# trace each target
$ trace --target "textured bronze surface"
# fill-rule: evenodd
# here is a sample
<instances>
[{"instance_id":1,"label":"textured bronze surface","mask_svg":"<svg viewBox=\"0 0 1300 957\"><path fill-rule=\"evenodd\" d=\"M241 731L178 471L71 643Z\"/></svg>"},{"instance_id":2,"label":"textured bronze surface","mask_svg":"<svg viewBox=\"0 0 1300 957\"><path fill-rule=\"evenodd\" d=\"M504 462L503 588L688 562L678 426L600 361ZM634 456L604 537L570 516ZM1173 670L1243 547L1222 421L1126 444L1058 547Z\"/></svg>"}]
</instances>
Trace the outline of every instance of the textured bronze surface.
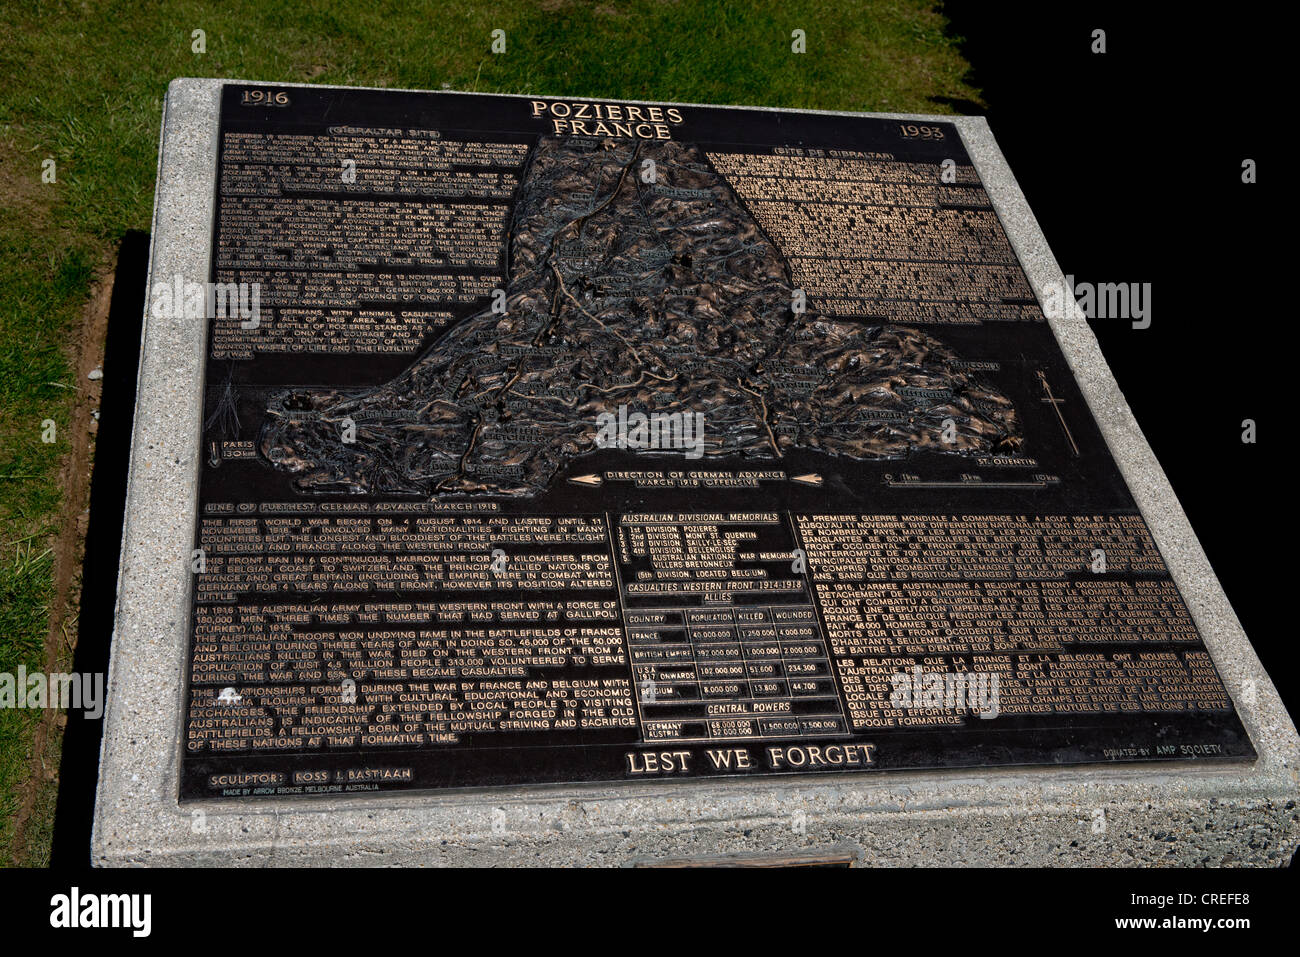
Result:
<instances>
[{"instance_id":1,"label":"textured bronze surface","mask_svg":"<svg viewBox=\"0 0 1300 957\"><path fill-rule=\"evenodd\" d=\"M524 182L510 233L509 277L504 315L489 308L459 323L396 379L374 390L294 391L274 398L259 446L271 463L296 475L298 489L309 492L536 495L566 462L596 449L596 417L624 406L648 412L705 414L705 455L776 459L793 446L862 459L898 458L918 448L960 454L1011 452L1021 444L1019 420L1010 401L954 364L958 357L941 342L920 331L892 325L842 322L796 307L789 265L696 146L669 141L590 140L546 136L538 143ZM340 423L356 422L356 441L340 442ZM653 162L655 183L643 183L640 171Z\"/></svg>"},{"instance_id":2,"label":"textured bronze surface","mask_svg":"<svg viewBox=\"0 0 1300 957\"><path fill-rule=\"evenodd\" d=\"M1063 355L955 126L867 117L486 96L226 86L211 283L260 297L260 315L215 316L208 339L190 646L181 799L283 797L543 784L1135 761L1244 760L1254 754L1230 697Z\"/></svg>"}]
</instances>

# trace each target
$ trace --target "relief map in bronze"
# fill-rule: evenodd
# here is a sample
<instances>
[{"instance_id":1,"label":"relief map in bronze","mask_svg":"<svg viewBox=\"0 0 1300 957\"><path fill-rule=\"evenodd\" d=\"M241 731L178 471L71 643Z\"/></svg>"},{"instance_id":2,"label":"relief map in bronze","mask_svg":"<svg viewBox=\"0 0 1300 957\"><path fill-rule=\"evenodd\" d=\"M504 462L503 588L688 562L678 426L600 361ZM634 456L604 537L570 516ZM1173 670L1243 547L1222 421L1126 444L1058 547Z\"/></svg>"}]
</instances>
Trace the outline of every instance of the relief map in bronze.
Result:
<instances>
[{"instance_id":1,"label":"relief map in bronze","mask_svg":"<svg viewBox=\"0 0 1300 957\"><path fill-rule=\"evenodd\" d=\"M954 126L860 117L563 99L228 85L224 90L211 285L227 305L210 321L194 597L181 798L333 794L500 785L1127 761L1250 759L1255 755L1195 625L1098 431Z\"/></svg>"}]
</instances>

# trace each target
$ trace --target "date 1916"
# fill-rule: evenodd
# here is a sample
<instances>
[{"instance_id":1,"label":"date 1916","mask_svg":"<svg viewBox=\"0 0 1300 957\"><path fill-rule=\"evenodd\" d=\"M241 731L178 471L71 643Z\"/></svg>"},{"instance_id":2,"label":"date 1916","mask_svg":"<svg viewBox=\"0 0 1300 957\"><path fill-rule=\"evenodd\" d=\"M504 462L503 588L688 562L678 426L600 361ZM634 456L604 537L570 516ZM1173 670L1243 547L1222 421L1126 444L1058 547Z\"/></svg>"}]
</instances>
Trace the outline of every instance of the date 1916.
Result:
<instances>
[{"instance_id":1,"label":"date 1916","mask_svg":"<svg viewBox=\"0 0 1300 957\"><path fill-rule=\"evenodd\" d=\"M265 106L282 107L290 105L290 99L287 92L255 89L243 90L241 101L241 105L250 106Z\"/></svg>"}]
</instances>

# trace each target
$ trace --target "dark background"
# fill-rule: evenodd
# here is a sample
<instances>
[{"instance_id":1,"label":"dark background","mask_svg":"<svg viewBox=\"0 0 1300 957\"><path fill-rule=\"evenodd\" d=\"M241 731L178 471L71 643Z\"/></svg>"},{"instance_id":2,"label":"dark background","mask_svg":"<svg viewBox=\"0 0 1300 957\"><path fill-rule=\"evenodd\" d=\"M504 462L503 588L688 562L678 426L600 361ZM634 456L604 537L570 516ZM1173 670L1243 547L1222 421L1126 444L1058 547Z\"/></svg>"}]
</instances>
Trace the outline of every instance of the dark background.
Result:
<instances>
[{"instance_id":1,"label":"dark background","mask_svg":"<svg viewBox=\"0 0 1300 957\"><path fill-rule=\"evenodd\" d=\"M950 102L959 112L984 112L1063 272L1081 282L1152 283L1151 327L1139 331L1120 318L1090 320L1103 353L1190 520L1249 638L1292 711L1299 700L1290 627L1280 630L1291 584L1287 580L1292 484L1283 463L1289 415L1282 387L1294 374L1279 252L1287 242L1272 221L1282 216L1284 129L1271 76L1284 52L1280 32L1246 10L1191 14L1192 7L1100 3L1079 7L958 2L943 6L988 106ZM1252 186L1240 182L1243 158L1256 160L1259 181ZM1106 30L1107 53L1091 53L1092 30ZM1257 422L1257 445L1242 443L1242 420Z\"/></svg>"}]
</instances>

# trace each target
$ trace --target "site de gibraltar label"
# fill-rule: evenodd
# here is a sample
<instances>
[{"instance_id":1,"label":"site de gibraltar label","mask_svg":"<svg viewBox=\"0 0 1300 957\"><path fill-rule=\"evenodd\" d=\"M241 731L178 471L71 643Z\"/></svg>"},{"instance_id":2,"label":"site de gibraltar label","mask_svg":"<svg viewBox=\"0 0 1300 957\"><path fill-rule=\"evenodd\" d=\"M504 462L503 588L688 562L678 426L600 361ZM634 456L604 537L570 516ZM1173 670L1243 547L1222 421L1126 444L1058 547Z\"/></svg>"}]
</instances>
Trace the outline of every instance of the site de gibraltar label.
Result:
<instances>
[{"instance_id":1,"label":"site de gibraltar label","mask_svg":"<svg viewBox=\"0 0 1300 957\"><path fill-rule=\"evenodd\" d=\"M210 308L181 798L330 794L503 785L1129 761L1250 759L1254 753L1203 642L1089 412L954 126L873 118L564 99L227 85L223 92L211 284L154 283L152 308Z\"/></svg>"}]
</instances>

